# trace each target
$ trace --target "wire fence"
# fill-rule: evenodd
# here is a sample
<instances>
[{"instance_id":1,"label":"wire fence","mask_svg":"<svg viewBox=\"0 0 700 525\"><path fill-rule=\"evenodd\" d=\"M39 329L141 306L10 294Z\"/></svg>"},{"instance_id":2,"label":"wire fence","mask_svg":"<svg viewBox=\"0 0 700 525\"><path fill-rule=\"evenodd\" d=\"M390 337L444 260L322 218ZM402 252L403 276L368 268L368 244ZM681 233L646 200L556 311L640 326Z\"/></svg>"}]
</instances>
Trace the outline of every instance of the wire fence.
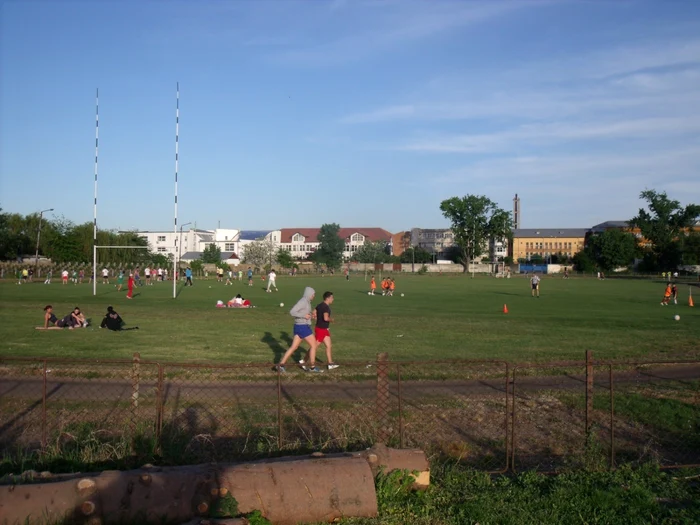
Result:
<instances>
[{"instance_id":1,"label":"wire fence","mask_svg":"<svg viewBox=\"0 0 700 525\"><path fill-rule=\"evenodd\" d=\"M551 472L578 466L613 468L624 463L655 461L663 468L700 466L700 361L632 362L595 362L589 352L582 362L515 364L499 361L455 361L394 362L382 353L374 361L344 364L338 369L314 375L292 367L282 374L268 365L232 365L152 362L134 354L133 360L83 360L0 357L0 449L5 456L19 450L78 449L93 441L124 448L124 454L149 451L182 464L247 459L299 452L360 450L378 442L401 448L422 448L432 456L448 457L488 472L532 470Z\"/></svg>"}]
</instances>

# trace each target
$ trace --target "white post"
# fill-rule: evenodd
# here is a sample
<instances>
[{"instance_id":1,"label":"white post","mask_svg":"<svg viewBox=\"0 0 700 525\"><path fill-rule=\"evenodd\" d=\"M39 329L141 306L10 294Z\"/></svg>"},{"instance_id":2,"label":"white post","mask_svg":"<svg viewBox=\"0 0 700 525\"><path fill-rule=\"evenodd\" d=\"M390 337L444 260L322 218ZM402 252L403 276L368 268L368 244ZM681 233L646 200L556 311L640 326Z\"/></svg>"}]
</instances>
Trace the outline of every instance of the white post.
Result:
<instances>
[{"instance_id":1,"label":"white post","mask_svg":"<svg viewBox=\"0 0 700 525\"><path fill-rule=\"evenodd\" d=\"M176 85L176 123L175 146L175 188L174 211L174 234L176 241L175 243L176 247L174 254L173 275L172 274L173 284L173 298L176 298L177 294L178 257L177 248L177 225L178 203L178 160L179 146L179 81Z\"/></svg>"},{"instance_id":2,"label":"white post","mask_svg":"<svg viewBox=\"0 0 700 525\"><path fill-rule=\"evenodd\" d=\"M95 152L94 190L94 214L93 249L93 295L96 296L96 285L97 277L96 272L97 262L96 258L97 250L97 201L98 179L98 148L99 126L99 90L96 88L96 129Z\"/></svg>"}]
</instances>

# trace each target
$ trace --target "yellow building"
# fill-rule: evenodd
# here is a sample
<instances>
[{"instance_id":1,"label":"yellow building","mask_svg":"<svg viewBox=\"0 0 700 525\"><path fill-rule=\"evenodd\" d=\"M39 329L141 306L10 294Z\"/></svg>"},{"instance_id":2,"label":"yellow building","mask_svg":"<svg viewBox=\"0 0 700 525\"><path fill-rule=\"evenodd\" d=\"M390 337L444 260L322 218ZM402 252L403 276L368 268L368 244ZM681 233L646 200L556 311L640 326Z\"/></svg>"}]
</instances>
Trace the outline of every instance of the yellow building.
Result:
<instances>
[{"instance_id":1,"label":"yellow building","mask_svg":"<svg viewBox=\"0 0 700 525\"><path fill-rule=\"evenodd\" d=\"M513 231L513 238L510 252L514 262L521 260L529 260L534 256L539 256L546 261L548 257L558 254L572 257L584 248L585 239L589 229L585 228L567 228L555 229L519 229Z\"/></svg>"}]
</instances>

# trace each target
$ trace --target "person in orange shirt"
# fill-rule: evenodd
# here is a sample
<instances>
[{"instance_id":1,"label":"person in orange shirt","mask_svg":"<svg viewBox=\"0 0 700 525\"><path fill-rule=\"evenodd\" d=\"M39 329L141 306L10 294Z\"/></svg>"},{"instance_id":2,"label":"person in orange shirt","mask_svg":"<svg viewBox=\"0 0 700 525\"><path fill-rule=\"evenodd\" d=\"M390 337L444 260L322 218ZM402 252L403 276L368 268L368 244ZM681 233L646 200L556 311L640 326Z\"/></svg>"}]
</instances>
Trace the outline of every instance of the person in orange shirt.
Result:
<instances>
[{"instance_id":1,"label":"person in orange shirt","mask_svg":"<svg viewBox=\"0 0 700 525\"><path fill-rule=\"evenodd\" d=\"M663 299L661 303L661 305L668 305L671 298L672 292L672 290L671 283L667 283L665 290Z\"/></svg>"},{"instance_id":2,"label":"person in orange shirt","mask_svg":"<svg viewBox=\"0 0 700 525\"><path fill-rule=\"evenodd\" d=\"M381 283L382 293L383 296L388 294L388 282L387 278L383 278Z\"/></svg>"},{"instance_id":3,"label":"person in orange shirt","mask_svg":"<svg viewBox=\"0 0 700 525\"><path fill-rule=\"evenodd\" d=\"M393 295L395 288L395 281L392 277L389 281L389 291L388 295L393 296Z\"/></svg>"},{"instance_id":4,"label":"person in orange shirt","mask_svg":"<svg viewBox=\"0 0 700 525\"><path fill-rule=\"evenodd\" d=\"M370 294L373 295L376 289L376 282L374 276L372 276L370 284Z\"/></svg>"}]
</instances>

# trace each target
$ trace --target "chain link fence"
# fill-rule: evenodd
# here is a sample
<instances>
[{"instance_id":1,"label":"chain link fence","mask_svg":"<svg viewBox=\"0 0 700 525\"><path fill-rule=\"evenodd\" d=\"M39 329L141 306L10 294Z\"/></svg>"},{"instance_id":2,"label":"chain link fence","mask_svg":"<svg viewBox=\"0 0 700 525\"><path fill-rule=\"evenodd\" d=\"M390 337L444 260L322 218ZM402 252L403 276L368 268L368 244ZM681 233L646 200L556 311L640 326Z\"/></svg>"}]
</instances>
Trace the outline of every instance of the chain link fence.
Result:
<instances>
[{"instance_id":1,"label":"chain link fence","mask_svg":"<svg viewBox=\"0 0 700 525\"><path fill-rule=\"evenodd\" d=\"M338 369L312 374L292 365L282 374L270 365L236 365L151 362L135 354L132 360L89 360L0 358L0 449L5 457L19 450L58 450L69 458L89 453L93 461L116 451L137 456L155 456L176 464L239 460L321 450L329 452L363 449L377 442L400 448L422 448L431 456L447 457L487 472L534 470L552 472L571 467L613 468L623 463L654 461L664 468L700 465L700 361L632 363L594 361L590 354L581 362L521 365L498 361L455 361L392 362L387 354L380 354L376 361L344 364Z\"/></svg>"}]
</instances>

